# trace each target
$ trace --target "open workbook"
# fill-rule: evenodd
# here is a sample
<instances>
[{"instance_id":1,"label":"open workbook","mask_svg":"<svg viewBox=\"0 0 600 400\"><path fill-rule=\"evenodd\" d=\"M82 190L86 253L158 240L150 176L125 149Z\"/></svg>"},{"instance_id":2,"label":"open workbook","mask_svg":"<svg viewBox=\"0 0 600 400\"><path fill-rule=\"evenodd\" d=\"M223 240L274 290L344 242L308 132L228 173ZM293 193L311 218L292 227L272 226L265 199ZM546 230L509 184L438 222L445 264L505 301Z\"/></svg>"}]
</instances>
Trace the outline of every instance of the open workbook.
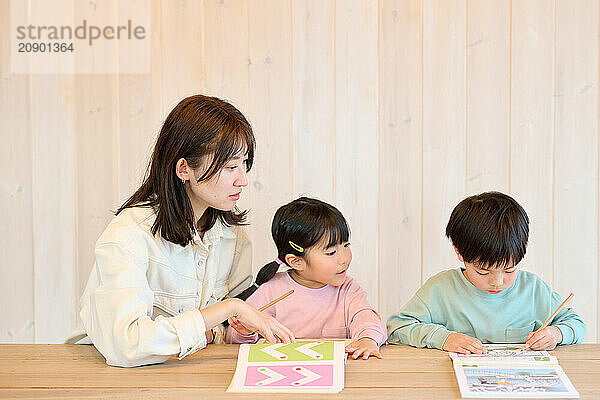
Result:
<instances>
[{"instance_id":1,"label":"open workbook","mask_svg":"<svg viewBox=\"0 0 600 400\"><path fill-rule=\"evenodd\" d=\"M474 354L468 355L449 353L453 361L455 372L461 393L463 398L580 398L578 393L558 363L557 358L544 351L520 351L522 344L486 344L487 354L479 355Z\"/></svg>"},{"instance_id":2,"label":"open workbook","mask_svg":"<svg viewBox=\"0 0 600 400\"><path fill-rule=\"evenodd\" d=\"M317 393L340 392L344 386L345 342L341 341L299 341L295 343L287 344L280 343L274 344L265 343L240 345L236 369L233 379L227 391L232 392L308 392Z\"/></svg>"}]
</instances>

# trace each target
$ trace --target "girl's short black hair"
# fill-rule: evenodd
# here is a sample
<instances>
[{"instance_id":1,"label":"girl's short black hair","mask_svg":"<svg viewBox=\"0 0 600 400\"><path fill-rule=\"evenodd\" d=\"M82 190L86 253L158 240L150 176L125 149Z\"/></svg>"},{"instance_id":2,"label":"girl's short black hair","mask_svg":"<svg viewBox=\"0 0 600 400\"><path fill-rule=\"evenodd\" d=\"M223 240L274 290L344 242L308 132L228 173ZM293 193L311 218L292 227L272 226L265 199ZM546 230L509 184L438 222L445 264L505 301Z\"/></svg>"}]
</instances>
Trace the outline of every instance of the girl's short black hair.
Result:
<instances>
[{"instance_id":1,"label":"girl's short black hair","mask_svg":"<svg viewBox=\"0 0 600 400\"><path fill-rule=\"evenodd\" d=\"M446 235L466 262L475 264L482 268L507 268L520 262L525 255L528 241L529 227L529 219L524 209L511 197L505 194L493 191L471 196L461 201L453 210L446 228Z\"/></svg>"},{"instance_id":2,"label":"girl's short black hair","mask_svg":"<svg viewBox=\"0 0 600 400\"><path fill-rule=\"evenodd\" d=\"M325 237L327 238L326 248L349 241L350 231L347 221L337 208L325 202L313 198L301 197L277 209L274 216L271 229L273 239L277 248L279 259L285 262L285 256L290 253L303 258L309 249L315 245ZM296 246L301 248L305 251L300 251Z\"/></svg>"},{"instance_id":3,"label":"girl's short black hair","mask_svg":"<svg viewBox=\"0 0 600 400\"><path fill-rule=\"evenodd\" d=\"M319 243L325 237L327 241L325 248L348 242L350 234L349 225L340 211L332 205L313 198L301 197L281 207L277 210L274 216L271 230L273 239L277 248L278 258L285 263L285 256L290 253L300 257L305 257L309 249ZM272 278L279 269L279 265L276 261L272 261L261 268L257 275L255 283L236 297L246 300L258 287Z\"/></svg>"}]
</instances>

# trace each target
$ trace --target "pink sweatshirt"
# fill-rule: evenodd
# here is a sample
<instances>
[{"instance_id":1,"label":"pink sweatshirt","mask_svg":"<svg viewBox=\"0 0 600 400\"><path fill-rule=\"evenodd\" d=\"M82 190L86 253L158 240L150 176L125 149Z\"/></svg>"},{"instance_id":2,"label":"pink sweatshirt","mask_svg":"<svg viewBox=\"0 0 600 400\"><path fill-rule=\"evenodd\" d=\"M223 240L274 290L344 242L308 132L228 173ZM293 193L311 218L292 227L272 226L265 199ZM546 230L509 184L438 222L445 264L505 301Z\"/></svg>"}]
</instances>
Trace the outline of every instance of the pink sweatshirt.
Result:
<instances>
[{"instance_id":1,"label":"pink sweatshirt","mask_svg":"<svg viewBox=\"0 0 600 400\"><path fill-rule=\"evenodd\" d=\"M337 338L350 338L354 340L367 337L373 339L381 346L387 338L387 332L378 313L371 307L367 301L365 292L352 277L347 276L343 284L338 287L329 285L316 289L308 288L297 283L289 276L288 272L279 272L269 281L262 285L247 299L248 303L257 309L292 289L294 293L264 311L274 317L281 323L292 331L296 338L300 339ZM258 333L246 336L229 327L226 333L226 343L256 343L258 339Z\"/></svg>"}]
</instances>

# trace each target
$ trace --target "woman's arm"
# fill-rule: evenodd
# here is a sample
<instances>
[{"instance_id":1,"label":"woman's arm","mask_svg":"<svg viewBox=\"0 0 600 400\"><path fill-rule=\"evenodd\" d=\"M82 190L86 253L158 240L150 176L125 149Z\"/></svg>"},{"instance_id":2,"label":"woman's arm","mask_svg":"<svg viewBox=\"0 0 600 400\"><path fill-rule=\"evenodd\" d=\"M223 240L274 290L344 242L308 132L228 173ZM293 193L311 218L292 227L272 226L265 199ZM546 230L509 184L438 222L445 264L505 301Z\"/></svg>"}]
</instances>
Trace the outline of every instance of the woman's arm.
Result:
<instances>
[{"instance_id":1,"label":"woman's arm","mask_svg":"<svg viewBox=\"0 0 600 400\"><path fill-rule=\"evenodd\" d=\"M119 243L101 243L96 248L96 260L83 299L80 315L86 331L93 343L106 359L109 365L128 367L163 362L173 355L179 354L180 359L206 346L205 323L202 314L197 310L191 310L172 317L159 316L152 321L154 293L150 288L145 274L147 265L141 257L137 257L125 246Z\"/></svg>"}]
</instances>

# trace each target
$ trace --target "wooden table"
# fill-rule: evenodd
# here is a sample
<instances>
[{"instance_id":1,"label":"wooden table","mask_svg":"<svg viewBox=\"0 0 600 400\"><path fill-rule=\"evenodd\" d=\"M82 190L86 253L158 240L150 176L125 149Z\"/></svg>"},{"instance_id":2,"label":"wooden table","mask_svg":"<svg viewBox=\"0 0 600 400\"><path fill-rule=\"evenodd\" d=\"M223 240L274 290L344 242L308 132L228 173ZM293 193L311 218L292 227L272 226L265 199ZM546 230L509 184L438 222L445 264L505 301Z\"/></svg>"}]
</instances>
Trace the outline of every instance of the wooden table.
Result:
<instances>
[{"instance_id":1,"label":"wooden table","mask_svg":"<svg viewBox=\"0 0 600 400\"><path fill-rule=\"evenodd\" d=\"M24 345L2 344L0 348L0 399L11 398L63 398L144 399L161 398L191 399L234 398L241 399L274 398L304 399L308 397L317 398L328 397L360 399L459 399L460 394L448 354L442 351L389 345L382 348L384 359L348 360L345 373L345 389L338 395L276 394L244 394L224 393L234 373L238 349L238 345L211 345L180 361L173 359L163 364L132 368L119 368L107 366L104 359L92 345ZM600 345L587 344L562 347L553 352L579 392L582 399L600 399Z\"/></svg>"}]
</instances>

